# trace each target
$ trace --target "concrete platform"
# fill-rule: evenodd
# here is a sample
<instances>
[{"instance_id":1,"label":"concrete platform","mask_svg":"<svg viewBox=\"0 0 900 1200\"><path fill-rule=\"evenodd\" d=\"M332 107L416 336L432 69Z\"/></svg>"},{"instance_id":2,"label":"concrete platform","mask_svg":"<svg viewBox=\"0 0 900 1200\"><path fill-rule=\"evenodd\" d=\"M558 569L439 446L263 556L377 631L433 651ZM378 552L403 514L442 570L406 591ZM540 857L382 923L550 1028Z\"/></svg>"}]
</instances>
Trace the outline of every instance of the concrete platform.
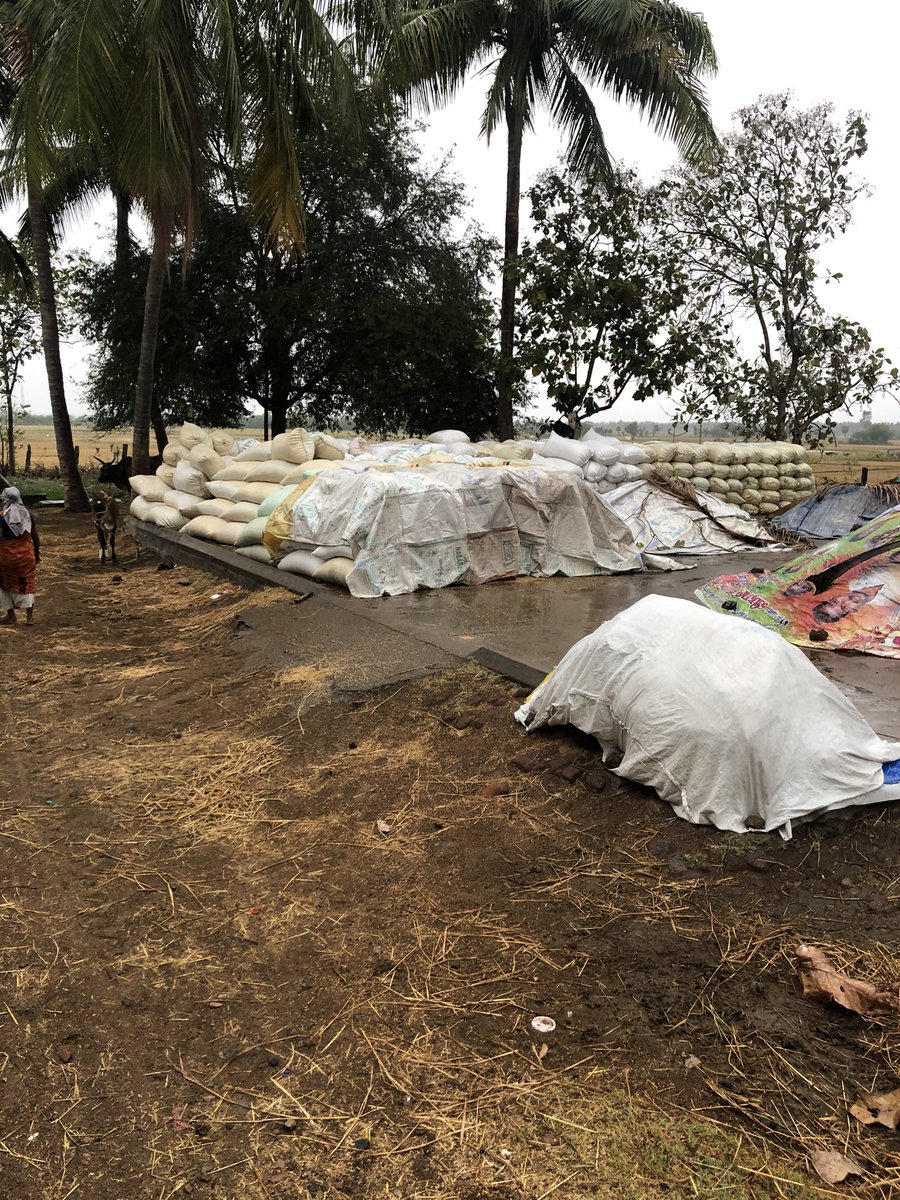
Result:
<instances>
[{"instance_id":1,"label":"concrete platform","mask_svg":"<svg viewBox=\"0 0 900 1200\"><path fill-rule=\"evenodd\" d=\"M134 521L134 534L139 543L162 557L220 575L248 588L276 585L311 597L303 619L326 623L332 635L342 628L348 640L385 639L380 657L386 680L399 678L424 662L433 668L468 657L530 687L535 685L581 637L643 596L651 593L688 598L709 579L755 567L776 568L793 556L792 552L755 552L690 559L691 569L668 573L652 572L575 579L557 578L546 580L526 578L474 587L455 587L381 599L355 599L345 591L249 561L222 547ZM816 666L846 692L880 734L900 740L900 661L839 652L808 651ZM379 634L379 627L402 637Z\"/></svg>"}]
</instances>

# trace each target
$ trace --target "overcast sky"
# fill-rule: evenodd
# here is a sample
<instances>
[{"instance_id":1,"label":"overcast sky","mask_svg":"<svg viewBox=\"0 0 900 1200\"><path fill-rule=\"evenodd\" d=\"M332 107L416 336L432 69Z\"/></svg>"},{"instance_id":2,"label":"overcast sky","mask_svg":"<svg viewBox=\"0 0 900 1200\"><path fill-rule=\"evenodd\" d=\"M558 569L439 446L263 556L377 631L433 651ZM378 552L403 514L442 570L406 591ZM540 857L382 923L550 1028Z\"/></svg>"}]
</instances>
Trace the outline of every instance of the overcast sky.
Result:
<instances>
[{"instance_id":1,"label":"overcast sky","mask_svg":"<svg viewBox=\"0 0 900 1200\"><path fill-rule=\"evenodd\" d=\"M863 323L896 363L900 363L900 306L900 234L898 230L898 116L900 112L900 74L896 60L900 34L900 14L895 4L880 0L859 0L850 8L837 0L760 0L736 5L735 0L687 0L687 6L706 15L721 65L708 89L713 117L721 132L728 131L732 112L764 93L791 89L802 104L831 101L840 117L850 108L869 116L869 150L858 169L872 184L873 196L859 201L853 225L829 253L829 265L845 275L822 296L829 307ZM500 133L489 146L477 139L486 81L474 78L449 108L430 115L422 143L428 156L439 157L449 150L472 198L475 218L490 232L501 238L505 187L505 141ZM659 138L626 109L598 96L598 108L612 155L636 166L648 182L676 160L671 145ZM523 189L558 157L558 137L545 121L525 140ZM48 410L43 364L39 359L29 369L25 397L35 412ZM661 403L621 403L614 412L628 418L658 419L670 415ZM900 420L900 405L884 397L875 403L875 419ZM72 409L78 412L75 383L82 355L73 347L65 356L72 376ZM81 241L93 240L95 232L91 224L84 229Z\"/></svg>"}]
</instances>

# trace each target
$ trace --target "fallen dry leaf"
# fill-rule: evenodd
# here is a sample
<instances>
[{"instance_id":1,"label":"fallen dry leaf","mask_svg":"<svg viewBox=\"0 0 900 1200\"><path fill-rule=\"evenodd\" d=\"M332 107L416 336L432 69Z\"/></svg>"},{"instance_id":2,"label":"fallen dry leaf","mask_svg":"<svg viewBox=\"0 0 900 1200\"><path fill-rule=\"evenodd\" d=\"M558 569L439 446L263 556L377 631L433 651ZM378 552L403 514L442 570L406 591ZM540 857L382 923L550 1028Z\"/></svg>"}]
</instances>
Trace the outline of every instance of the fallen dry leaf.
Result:
<instances>
[{"instance_id":1,"label":"fallen dry leaf","mask_svg":"<svg viewBox=\"0 0 900 1200\"><path fill-rule=\"evenodd\" d=\"M482 790L481 795L488 798L499 797L509 795L513 789L511 784L505 780L495 780L486 784Z\"/></svg>"},{"instance_id":2,"label":"fallen dry leaf","mask_svg":"<svg viewBox=\"0 0 900 1200\"><path fill-rule=\"evenodd\" d=\"M804 998L825 1003L830 1000L859 1015L885 1015L897 1011L900 1006L897 996L889 992L881 991L868 982L852 979L835 969L823 950L801 944L796 951Z\"/></svg>"},{"instance_id":3,"label":"fallen dry leaf","mask_svg":"<svg viewBox=\"0 0 900 1200\"><path fill-rule=\"evenodd\" d=\"M175 1132L186 1132L193 1127L182 1118L185 1110L183 1106L179 1107L174 1107L172 1113L172 1125Z\"/></svg>"},{"instance_id":4,"label":"fallen dry leaf","mask_svg":"<svg viewBox=\"0 0 900 1200\"><path fill-rule=\"evenodd\" d=\"M817 1149L811 1152L809 1157L813 1167L819 1176L827 1183L832 1184L841 1183L852 1175L863 1175L864 1171L860 1164L853 1159L837 1151Z\"/></svg>"},{"instance_id":5,"label":"fallen dry leaf","mask_svg":"<svg viewBox=\"0 0 900 1200\"><path fill-rule=\"evenodd\" d=\"M376 822L376 828L378 832L384 836L389 835L392 831L392 825L388 822L382 819L378 819Z\"/></svg>"},{"instance_id":6,"label":"fallen dry leaf","mask_svg":"<svg viewBox=\"0 0 900 1200\"><path fill-rule=\"evenodd\" d=\"M864 1094L851 1106L850 1113L864 1125L879 1124L891 1130L897 1130L900 1126L900 1088L889 1093L880 1095Z\"/></svg>"}]
</instances>

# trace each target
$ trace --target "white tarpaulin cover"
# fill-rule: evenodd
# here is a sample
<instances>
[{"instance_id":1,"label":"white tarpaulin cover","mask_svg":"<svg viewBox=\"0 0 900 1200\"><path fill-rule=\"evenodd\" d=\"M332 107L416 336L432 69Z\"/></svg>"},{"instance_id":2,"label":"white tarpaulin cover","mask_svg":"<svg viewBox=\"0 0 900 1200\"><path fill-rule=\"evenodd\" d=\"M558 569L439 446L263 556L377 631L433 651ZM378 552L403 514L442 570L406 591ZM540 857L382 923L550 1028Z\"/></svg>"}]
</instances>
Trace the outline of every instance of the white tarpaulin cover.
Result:
<instances>
[{"instance_id":1,"label":"white tarpaulin cover","mask_svg":"<svg viewBox=\"0 0 900 1200\"><path fill-rule=\"evenodd\" d=\"M280 537L283 550L299 545L350 545L356 562L346 581L353 595L363 597L402 594L420 587L437 588L456 583L477 583L520 575L551 576L557 574L575 576L641 570L647 563L626 525L582 478L526 466L476 466L443 462L399 470L334 470L318 475L271 517L266 539ZM664 560L652 560L654 566L673 567Z\"/></svg>"},{"instance_id":2,"label":"white tarpaulin cover","mask_svg":"<svg viewBox=\"0 0 900 1200\"><path fill-rule=\"evenodd\" d=\"M884 766L900 758L900 744L881 741L851 702L799 650L768 629L713 613L689 601L653 595L642 599L576 644L515 715L530 732L544 725L572 724L597 738L606 752L614 748L624 755L615 773L654 788L684 820L738 832L779 829L789 837L792 822L834 809L900 799L900 784L886 784Z\"/></svg>"},{"instance_id":3,"label":"white tarpaulin cover","mask_svg":"<svg viewBox=\"0 0 900 1200\"><path fill-rule=\"evenodd\" d=\"M684 555L708 555L752 549L784 549L759 521L739 508L711 494L691 491L679 496L655 483L641 480L624 484L604 496L609 505L628 525L639 547L649 552Z\"/></svg>"}]
</instances>

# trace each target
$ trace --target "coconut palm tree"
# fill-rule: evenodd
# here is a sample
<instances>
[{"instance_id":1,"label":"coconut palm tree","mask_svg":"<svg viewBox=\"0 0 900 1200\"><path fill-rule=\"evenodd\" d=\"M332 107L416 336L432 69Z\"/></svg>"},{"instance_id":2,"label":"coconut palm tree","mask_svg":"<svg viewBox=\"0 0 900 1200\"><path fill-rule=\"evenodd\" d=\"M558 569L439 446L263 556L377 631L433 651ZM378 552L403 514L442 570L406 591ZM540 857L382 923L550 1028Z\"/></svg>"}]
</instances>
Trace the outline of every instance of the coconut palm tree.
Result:
<instances>
[{"instance_id":1,"label":"coconut palm tree","mask_svg":"<svg viewBox=\"0 0 900 1200\"><path fill-rule=\"evenodd\" d=\"M27 202L38 289L43 349L58 459L63 482L66 509L86 512L90 505L78 467L70 417L67 406L60 353L60 342L50 237L44 197L45 182L57 171L57 150L47 126L39 83L42 48L34 43L29 27L23 23L14 5L0 5L0 52L2 56L0 108L8 141L0 175L0 196L7 202L18 191L24 191Z\"/></svg>"},{"instance_id":2,"label":"coconut palm tree","mask_svg":"<svg viewBox=\"0 0 900 1200\"><path fill-rule=\"evenodd\" d=\"M519 243L519 206L522 143L540 105L546 108L565 137L568 166L583 175L610 173L612 167L590 89L599 89L638 108L661 134L672 137L687 158L701 157L717 143L699 79L717 67L710 32L703 18L667 0L416 0L395 11L382 46L380 74L388 85L428 109L446 103L477 70L490 78L480 131L488 140L502 123L507 130L507 186L500 328L501 363L498 381L498 432L501 437L512 436L512 402L515 380L514 353L516 282L515 269Z\"/></svg>"},{"instance_id":3,"label":"coconut palm tree","mask_svg":"<svg viewBox=\"0 0 900 1200\"><path fill-rule=\"evenodd\" d=\"M174 5L158 0L19 0L18 7L48 47L41 85L49 121L63 138L109 148L118 188L142 208L151 226L152 244L135 399L133 454L136 472L147 469L156 338L163 287L174 238L179 232L188 256L198 228L201 203L213 161L209 149L213 131L221 135L232 153L248 157L251 210L271 245L288 255L302 248L304 225L297 143L305 127L318 118L317 94L327 96L330 107L352 122L355 111L354 81L350 67L312 0L186 0Z\"/></svg>"}]
</instances>

